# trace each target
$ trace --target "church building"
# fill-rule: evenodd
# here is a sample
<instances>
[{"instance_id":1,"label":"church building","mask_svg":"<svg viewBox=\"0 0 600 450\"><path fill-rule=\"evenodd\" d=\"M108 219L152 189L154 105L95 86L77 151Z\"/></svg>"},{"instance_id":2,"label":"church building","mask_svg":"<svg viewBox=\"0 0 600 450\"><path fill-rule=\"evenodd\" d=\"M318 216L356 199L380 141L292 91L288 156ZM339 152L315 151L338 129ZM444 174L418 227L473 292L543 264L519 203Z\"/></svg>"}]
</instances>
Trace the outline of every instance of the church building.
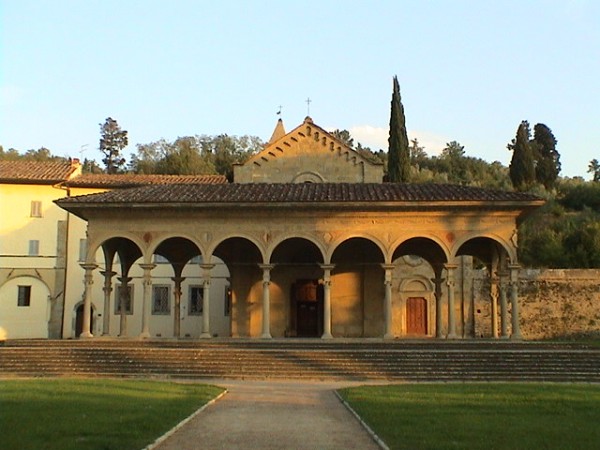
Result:
<instances>
[{"instance_id":1,"label":"church building","mask_svg":"<svg viewBox=\"0 0 600 450\"><path fill-rule=\"evenodd\" d=\"M544 201L529 194L443 184L412 184L383 182L383 167L362 156L308 118L288 133L280 120L264 149L243 164L234 167L234 183L182 183L156 184L60 198L54 203L87 222L86 257L80 262L84 272L81 287L82 312L80 337L103 335L151 338L284 338L288 337L339 338L475 338L478 318L470 287L467 260L489 272L493 337L520 339L518 289L517 224ZM64 183L68 188L76 179Z\"/></svg>"}]
</instances>

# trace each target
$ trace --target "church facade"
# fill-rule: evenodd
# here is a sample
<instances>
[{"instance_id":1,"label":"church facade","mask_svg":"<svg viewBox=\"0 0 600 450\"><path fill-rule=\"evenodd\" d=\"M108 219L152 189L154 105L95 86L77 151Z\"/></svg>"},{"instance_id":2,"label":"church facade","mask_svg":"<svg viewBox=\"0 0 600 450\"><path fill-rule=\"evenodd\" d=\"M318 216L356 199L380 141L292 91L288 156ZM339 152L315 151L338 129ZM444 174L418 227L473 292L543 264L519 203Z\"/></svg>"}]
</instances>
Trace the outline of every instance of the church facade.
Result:
<instances>
[{"instance_id":1,"label":"church facade","mask_svg":"<svg viewBox=\"0 0 600 450\"><path fill-rule=\"evenodd\" d=\"M216 337L278 338L293 337L350 338L450 338L473 337L477 315L468 287L465 260L486 268L491 281L492 337L520 339L518 291L517 223L544 202L532 195L452 185L383 183L383 167L366 159L308 118L288 134L280 120L267 146L247 162L234 168L234 183L152 185L59 199L56 204L87 222L87 256L81 264L84 272L81 337L91 337L97 334L144 337Z\"/></svg>"}]
</instances>

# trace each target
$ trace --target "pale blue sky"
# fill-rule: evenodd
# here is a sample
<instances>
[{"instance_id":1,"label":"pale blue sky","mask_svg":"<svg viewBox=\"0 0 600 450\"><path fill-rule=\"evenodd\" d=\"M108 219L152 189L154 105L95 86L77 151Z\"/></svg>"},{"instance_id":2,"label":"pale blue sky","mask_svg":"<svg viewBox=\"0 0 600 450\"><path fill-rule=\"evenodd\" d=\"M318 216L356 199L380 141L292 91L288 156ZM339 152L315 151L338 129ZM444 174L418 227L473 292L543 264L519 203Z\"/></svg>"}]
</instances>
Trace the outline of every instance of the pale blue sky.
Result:
<instances>
[{"instance_id":1,"label":"pale blue sky","mask_svg":"<svg viewBox=\"0 0 600 450\"><path fill-rule=\"evenodd\" d=\"M136 144L197 134L257 135L266 141L274 128L280 104L287 131L297 126L307 114L306 97L311 97L310 116L322 127L348 129L356 139L373 148L386 148L393 74L399 79L410 139L417 137L431 155L439 152L449 140L460 141L468 155L508 164L511 155L505 145L512 139L521 120L549 125L558 140L564 175L591 177L586 172L589 160L600 157L600 1L565 1L260 1L0 0L0 145L21 150L46 146L59 155L99 159L99 124L111 115L129 134L131 152Z\"/></svg>"}]
</instances>

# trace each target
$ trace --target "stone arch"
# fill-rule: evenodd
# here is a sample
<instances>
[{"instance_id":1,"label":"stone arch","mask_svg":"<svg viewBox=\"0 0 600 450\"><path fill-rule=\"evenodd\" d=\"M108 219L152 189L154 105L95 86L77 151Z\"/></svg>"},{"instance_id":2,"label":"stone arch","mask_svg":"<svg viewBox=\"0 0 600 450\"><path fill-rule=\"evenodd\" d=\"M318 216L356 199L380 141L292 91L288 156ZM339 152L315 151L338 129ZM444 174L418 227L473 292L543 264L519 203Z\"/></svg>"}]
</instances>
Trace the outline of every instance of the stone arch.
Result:
<instances>
[{"instance_id":1,"label":"stone arch","mask_svg":"<svg viewBox=\"0 0 600 450\"><path fill-rule=\"evenodd\" d=\"M256 306L261 303L262 291L262 273L261 266L265 260L263 249L254 239L244 236L233 235L223 239L213 247L210 254L221 259L229 270L229 283L224 300L230 304L230 335L236 337L259 336L262 320L260 309Z\"/></svg>"},{"instance_id":2,"label":"stone arch","mask_svg":"<svg viewBox=\"0 0 600 450\"><path fill-rule=\"evenodd\" d=\"M391 255L391 262L401 256L410 255L418 256L429 262L432 266L449 262L449 255L447 250L443 244L436 239L430 237L417 236L409 238L396 245Z\"/></svg>"},{"instance_id":3,"label":"stone arch","mask_svg":"<svg viewBox=\"0 0 600 450\"><path fill-rule=\"evenodd\" d=\"M474 256L486 263L492 260L493 252L501 255L504 251L512 264L517 262L516 248L508 243L498 236L485 234L487 235L473 235L465 237L456 243L454 254L456 256L460 256L467 255Z\"/></svg>"},{"instance_id":4,"label":"stone arch","mask_svg":"<svg viewBox=\"0 0 600 450\"><path fill-rule=\"evenodd\" d=\"M113 246L117 243L123 243L127 241L134 245L139 251L140 255L144 255L144 250L146 247L142 239L141 241L138 236L133 233L121 233L117 235L106 236L92 240L93 241L88 242L88 249L86 259L86 263L95 263L95 256L98 249Z\"/></svg>"},{"instance_id":5,"label":"stone arch","mask_svg":"<svg viewBox=\"0 0 600 450\"><path fill-rule=\"evenodd\" d=\"M293 242L300 244L302 241L309 244L308 248L316 249L318 250L319 258L320 259L319 263L326 263L330 262L326 258L326 252L321 242L314 239L314 237L300 234L285 236L279 239L273 243L267 253L268 258L267 259L271 264L276 263L273 259L273 255L276 253L278 248L281 249L283 244Z\"/></svg>"},{"instance_id":6,"label":"stone arch","mask_svg":"<svg viewBox=\"0 0 600 450\"><path fill-rule=\"evenodd\" d=\"M161 256L166 256L156 251L162 246L164 251L165 244L170 242L175 245L178 243L181 244L188 242L194 245L198 251L198 253L201 257L203 254L203 248L200 242L193 236L188 235L184 233L174 233L170 234L162 235L156 239L153 240L152 244L148 248L148 258L155 254L161 254ZM151 262L150 260L145 262Z\"/></svg>"},{"instance_id":7,"label":"stone arch","mask_svg":"<svg viewBox=\"0 0 600 450\"><path fill-rule=\"evenodd\" d=\"M468 238L457 244L455 255L459 257L469 256L473 258L470 269L474 274L479 268L481 272L476 285L475 277L471 277L476 291L484 293L476 299L473 299L472 310L472 329L469 334L475 336L498 338L502 334L507 337L507 325L502 326L502 322L508 324L508 309L501 304L506 305L506 296L502 299L499 294L502 288L506 294L509 273L508 268L511 261L516 261L516 251L511 253L511 248L497 236L487 235L476 235ZM463 258L463 266L465 263L465 258Z\"/></svg>"},{"instance_id":8,"label":"stone arch","mask_svg":"<svg viewBox=\"0 0 600 450\"><path fill-rule=\"evenodd\" d=\"M270 283L271 299L271 317L279 319L271 322L273 336L294 336L319 337L323 334L324 326L324 292L322 282L324 274L323 266L324 262L324 253L319 245L312 240L302 237L294 236L280 241L273 249L269 256L269 262L272 266Z\"/></svg>"},{"instance_id":9,"label":"stone arch","mask_svg":"<svg viewBox=\"0 0 600 450\"><path fill-rule=\"evenodd\" d=\"M294 183L321 183L325 182L325 178L318 173L313 171L307 171L296 174L292 181Z\"/></svg>"},{"instance_id":10,"label":"stone arch","mask_svg":"<svg viewBox=\"0 0 600 450\"><path fill-rule=\"evenodd\" d=\"M348 238L336 245L331 256L331 261L333 268L331 275L331 301L332 335L342 337L381 337L384 325L383 318L384 314L383 310L385 293L385 272L383 266L385 259L385 254L378 242L368 238L355 236Z\"/></svg>"},{"instance_id":11,"label":"stone arch","mask_svg":"<svg viewBox=\"0 0 600 450\"><path fill-rule=\"evenodd\" d=\"M360 239L371 242L373 244L378 248L381 253L382 259L382 263L386 262L385 261L387 251L385 247L381 241L375 237L366 235L358 234L350 234L343 237L332 242L326 252L325 257L325 261L333 261L333 256L336 251L340 246L349 241L356 239Z\"/></svg>"},{"instance_id":12,"label":"stone arch","mask_svg":"<svg viewBox=\"0 0 600 450\"><path fill-rule=\"evenodd\" d=\"M229 241L230 242L233 240L239 240L238 242L246 241L250 244L259 252L262 263L268 260L265 248L258 240L251 236L243 234L233 234L231 235L227 235L214 242L207 250L206 255L211 255L220 253L217 250L218 248L223 246L223 244ZM225 260L226 259L220 256L221 259Z\"/></svg>"}]
</instances>

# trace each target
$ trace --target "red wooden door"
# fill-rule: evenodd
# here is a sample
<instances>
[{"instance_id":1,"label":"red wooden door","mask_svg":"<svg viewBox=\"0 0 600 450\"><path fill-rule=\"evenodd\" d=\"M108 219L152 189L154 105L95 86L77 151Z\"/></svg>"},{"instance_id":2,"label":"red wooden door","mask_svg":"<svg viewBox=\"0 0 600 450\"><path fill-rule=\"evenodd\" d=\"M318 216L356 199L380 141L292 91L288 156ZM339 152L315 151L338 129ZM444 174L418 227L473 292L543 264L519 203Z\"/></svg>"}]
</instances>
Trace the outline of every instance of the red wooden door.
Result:
<instances>
[{"instance_id":1,"label":"red wooden door","mask_svg":"<svg viewBox=\"0 0 600 450\"><path fill-rule=\"evenodd\" d=\"M407 299L407 334L412 335L427 335L427 303L425 298L419 297L412 297Z\"/></svg>"}]
</instances>

